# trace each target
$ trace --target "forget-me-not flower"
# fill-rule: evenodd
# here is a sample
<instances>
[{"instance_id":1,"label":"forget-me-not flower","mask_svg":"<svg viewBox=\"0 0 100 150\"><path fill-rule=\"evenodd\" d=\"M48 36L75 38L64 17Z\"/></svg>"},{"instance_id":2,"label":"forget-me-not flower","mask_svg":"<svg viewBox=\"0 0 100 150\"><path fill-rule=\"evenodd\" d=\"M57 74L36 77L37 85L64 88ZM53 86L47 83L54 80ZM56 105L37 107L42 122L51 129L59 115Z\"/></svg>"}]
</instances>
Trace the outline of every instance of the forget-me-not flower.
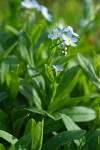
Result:
<instances>
[{"instance_id":1,"label":"forget-me-not flower","mask_svg":"<svg viewBox=\"0 0 100 150\"><path fill-rule=\"evenodd\" d=\"M62 35L64 31L62 30L64 29L60 30L56 28L57 29L53 29L53 34L48 34L48 38L51 38L53 40L58 38L62 36L60 35Z\"/></svg>"},{"instance_id":2,"label":"forget-me-not flower","mask_svg":"<svg viewBox=\"0 0 100 150\"><path fill-rule=\"evenodd\" d=\"M89 21L85 19L81 19L80 22L80 26L83 28L87 27L89 24L89 29L93 29L95 27L95 23L93 22L89 23Z\"/></svg>"},{"instance_id":3,"label":"forget-me-not flower","mask_svg":"<svg viewBox=\"0 0 100 150\"><path fill-rule=\"evenodd\" d=\"M79 37L79 35L72 30L74 29L70 26L64 28L62 24L58 24L58 28L62 30L63 28L64 32L71 32L71 34L77 37Z\"/></svg>"},{"instance_id":4,"label":"forget-me-not flower","mask_svg":"<svg viewBox=\"0 0 100 150\"><path fill-rule=\"evenodd\" d=\"M57 27L60 29L64 29L63 25L62 24L58 24Z\"/></svg>"},{"instance_id":5,"label":"forget-me-not flower","mask_svg":"<svg viewBox=\"0 0 100 150\"><path fill-rule=\"evenodd\" d=\"M72 30L74 29L70 26L66 27L64 31L67 32L69 32L73 35L77 37L79 37L79 35Z\"/></svg>"},{"instance_id":6,"label":"forget-me-not flower","mask_svg":"<svg viewBox=\"0 0 100 150\"><path fill-rule=\"evenodd\" d=\"M78 40L78 38L74 37L76 38L72 38L72 33L70 32L68 32L67 35L63 34L62 37L65 42L65 44L69 46L70 45L74 47L77 45L75 44Z\"/></svg>"},{"instance_id":7,"label":"forget-me-not flower","mask_svg":"<svg viewBox=\"0 0 100 150\"><path fill-rule=\"evenodd\" d=\"M44 6L39 4L36 0L24 0L21 2L21 6L28 9L35 9L40 12L41 12L43 16L47 21L51 22L52 21L52 17L49 13L47 7Z\"/></svg>"},{"instance_id":8,"label":"forget-me-not flower","mask_svg":"<svg viewBox=\"0 0 100 150\"><path fill-rule=\"evenodd\" d=\"M41 10L40 10L45 19L50 22L52 21L52 16L48 13L48 9L44 6L41 5Z\"/></svg>"},{"instance_id":9,"label":"forget-me-not flower","mask_svg":"<svg viewBox=\"0 0 100 150\"><path fill-rule=\"evenodd\" d=\"M21 6L28 9L35 9L40 10L40 6L37 2L36 0L24 0L21 2Z\"/></svg>"},{"instance_id":10,"label":"forget-me-not flower","mask_svg":"<svg viewBox=\"0 0 100 150\"><path fill-rule=\"evenodd\" d=\"M55 69L57 71L63 71L64 69L65 68L59 65L52 65L53 69Z\"/></svg>"}]
</instances>

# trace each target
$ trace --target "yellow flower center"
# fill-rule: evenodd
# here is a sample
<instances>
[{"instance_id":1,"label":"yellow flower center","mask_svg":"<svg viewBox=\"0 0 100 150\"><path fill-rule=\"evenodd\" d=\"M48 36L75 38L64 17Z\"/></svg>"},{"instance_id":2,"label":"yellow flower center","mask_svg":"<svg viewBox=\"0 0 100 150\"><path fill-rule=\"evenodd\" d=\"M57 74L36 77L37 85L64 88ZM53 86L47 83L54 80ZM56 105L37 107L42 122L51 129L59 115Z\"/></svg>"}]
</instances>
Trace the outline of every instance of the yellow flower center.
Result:
<instances>
[{"instance_id":1,"label":"yellow flower center","mask_svg":"<svg viewBox=\"0 0 100 150\"><path fill-rule=\"evenodd\" d=\"M56 33L57 38L59 35L59 33Z\"/></svg>"},{"instance_id":2,"label":"yellow flower center","mask_svg":"<svg viewBox=\"0 0 100 150\"><path fill-rule=\"evenodd\" d=\"M27 2L27 6L30 7L32 6L32 3L29 2L28 4Z\"/></svg>"},{"instance_id":3,"label":"yellow flower center","mask_svg":"<svg viewBox=\"0 0 100 150\"><path fill-rule=\"evenodd\" d=\"M67 40L70 44L71 40L69 37Z\"/></svg>"}]
</instances>

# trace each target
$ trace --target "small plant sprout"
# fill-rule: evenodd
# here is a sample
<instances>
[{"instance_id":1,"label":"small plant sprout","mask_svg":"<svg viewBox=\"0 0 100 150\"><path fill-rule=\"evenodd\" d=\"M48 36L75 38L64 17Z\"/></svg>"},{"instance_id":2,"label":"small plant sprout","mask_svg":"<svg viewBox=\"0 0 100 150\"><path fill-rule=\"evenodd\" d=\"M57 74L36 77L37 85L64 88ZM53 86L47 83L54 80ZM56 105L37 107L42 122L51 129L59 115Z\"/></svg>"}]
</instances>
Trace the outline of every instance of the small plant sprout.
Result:
<instances>
[{"instance_id":1,"label":"small plant sprout","mask_svg":"<svg viewBox=\"0 0 100 150\"><path fill-rule=\"evenodd\" d=\"M52 65L52 68L56 70L54 71L59 71L60 72L64 70L64 67L63 67L59 65Z\"/></svg>"}]
</instances>

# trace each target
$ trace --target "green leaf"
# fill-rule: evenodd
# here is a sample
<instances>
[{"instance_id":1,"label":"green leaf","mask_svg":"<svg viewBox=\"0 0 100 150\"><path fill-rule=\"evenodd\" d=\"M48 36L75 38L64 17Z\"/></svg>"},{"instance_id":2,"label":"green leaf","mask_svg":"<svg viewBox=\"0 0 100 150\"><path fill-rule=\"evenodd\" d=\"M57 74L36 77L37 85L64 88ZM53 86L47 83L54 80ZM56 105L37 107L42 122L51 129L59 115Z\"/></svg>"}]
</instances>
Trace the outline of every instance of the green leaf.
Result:
<instances>
[{"instance_id":1,"label":"green leaf","mask_svg":"<svg viewBox=\"0 0 100 150\"><path fill-rule=\"evenodd\" d=\"M81 130L81 128L73 122L73 120L66 115L62 114L61 117L65 126L68 131L72 131L73 129L73 131L76 130ZM74 141L77 145L78 147L81 143L81 146L83 142L82 141L84 140L81 139L79 140L74 140Z\"/></svg>"},{"instance_id":2,"label":"green leaf","mask_svg":"<svg viewBox=\"0 0 100 150\"><path fill-rule=\"evenodd\" d=\"M36 43L37 43L40 36L43 28L44 26L43 27L44 22L41 23L43 24L38 24L35 26L33 28L31 32L31 39L34 46Z\"/></svg>"},{"instance_id":3,"label":"green leaf","mask_svg":"<svg viewBox=\"0 0 100 150\"><path fill-rule=\"evenodd\" d=\"M72 120L72 119L67 116L68 115L62 114L61 117L63 121L65 126L68 130L68 131L73 130L81 130L80 127L77 126Z\"/></svg>"},{"instance_id":4,"label":"green leaf","mask_svg":"<svg viewBox=\"0 0 100 150\"><path fill-rule=\"evenodd\" d=\"M67 102L64 101L68 96L73 89L76 84L77 83L79 74L78 75L79 66L75 66L73 67L68 70L63 74L63 78L62 79L58 85L55 97L55 100L52 106L49 110L51 112L52 112L58 109L65 107L65 103Z\"/></svg>"},{"instance_id":5,"label":"green leaf","mask_svg":"<svg viewBox=\"0 0 100 150\"><path fill-rule=\"evenodd\" d=\"M30 65L27 65L27 67L28 73L31 79L33 84L36 85L38 86L36 87L43 89L41 90L45 90L45 83L44 79L41 74L40 75L38 71L37 73L37 70ZM40 89L39 88L39 90L40 90Z\"/></svg>"},{"instance_id":6,"label":"green leaf","mask_svg":"<svg viewBox=\"0 0 100 150\"><path fill-rule=\"evenodd\" d=\"M42 150L54 150L58 148L63 145L65 145L73 141L74 140L80 139L86 132L87 131L81 130L76 130L72 131L66 131L62 132L55 136L54 136L46 142L43 146Z\"/></svg>"},{"instance_id":7,"label":"green leaf","mask_svg":"<svg viewBox=\"0 0 100 150\"><path fill-rule=\"evenodd\" d=\"M100 77L100 56L98 55L94 52L93 55L94 53L94 68L98 76Z\"/></svg>"},{"instance_id":8,"label":"green leaf","mask_svg":"<svg viewBox=\"0 0 100 150\"><path fill-rule=\"evenodd\" d=\"M10 150L15 150L15 145L11 145L9 149Z\"/></svg>"},{"instance_id":9,"label":"green leaf","mask_svg":"<svg viewBox=\"0 0 100 150\"><path fill-rule=\"evenodd\" d=\"M28 146L31 142L31 136L30 135L26 135L22 137L16 142L15 146L17 150L21 145L22 150L23 149L28 147Z\"/></svg>"},{"instance_id":10,"label":"green leaf","mask_svg":"<svg viewBox=\"0 0 100 150\"><path fill-rule=\"evenodd\" d=\"M55 64L59 64L57 63L64 65L66 64L77 55L75 54L71 54L73 55L68 55L64 57L61 57L57 58L56 62L55 63Z\"/></svg>"},{"instance_id":11,"label":"green leaf","mask_svg":"<svg viewBox=\"0 0 100 150\"><path fill-rule=\"evenodd\" d=\"M42 121L43 122L38 122L35 129L35 133L36 134L32 135L32 149L35 150L41 150L43 138L43 128L44 122Z\"/></svg>"},{"instance_id":12,"label":"green leaf","mask_svg":"<svg viewBox=\"0 0 100 150\"><path fill-rule=\"evenodd\" d=\"M8 74L7 72L6 79L7 85L9 88L11 98L13 99L17 96L19 88L19 81L18 77L15 72L9 72Z\"/></svg>"},{"instance_id":13,"label":"green leaf","mask_svg":"<svg viewBox=\"0 0 100 150\"><path fill-rule=\"evenodd\" d=\"M7 30L14 34L18 36L19 35L19 31L12 26L11 25L7 25L5 26L6 30Z\"/></svg>"},{"instance_id":14,"label":"green leaf","mask_svg":"<svg viewBox=\"0 0 100 150\"><path fill-rule=\"evenodd\" d=\"M39 109L35 107L28 107L30 108L25 108L25 110L29 110L27 111L31 112L45 116L47 116L55 120L55 118L53 117L54 116L45 111L41 109Z\"/></svg>"},{"instance_id":15,"label":"green leaf","mask_svg":"<svg viewBox=\"0 0 100 150\"><path fill-rule=\"evenodd\" d=\"M84 150L85 150L85 149L88 145L89 150L93 150L97 148L97 147L100 148L99 138L100 136L100 129L96 129L98 130L94 130L87 133L86 136L87 142L85 146L84 145ZM99 150L99 149L98 148L98 150Z\"/></svg>"},{"instance_id":16,"label":"green leaf","mask_svg":"<svg viewBox=\"0 0 100 150\"><path fill-rule=\"evenodd\" d=\"M96 93L94 94L90 94L85 96L72 98L69 97L69 99L68 97L66 101L66 99L62 102L63 106L70 107L75 106L79 103L84 102L82 101L86 102L87 100L91 100L90 101L95 98L99 97L100 96Z\"/></svg>"},{"instance_id":17,"label":"green leaf","mask_svg":"<svg viewBox=\"0 0 100 150\"><path fill-rule=\"evenodd\" d=\"M60 111L56 112L53 114L55 118L55 119L59 120L57 119L61 119L61 114L64 114L70 117L73 121L78 122L85 122L93 120L96 118L96 114L95 111L89 108L78 106L77 107L73 107L59 110Z\"/></svg>"},{"instance_id":18,"label":"green leaf","mask_svg":"<svg viewBox=\"0 0 100 150\"><path fill-rule=\"evenodd\" d=\"M58 85L59 84L55 83L53 85L52 94L49 106L48 111L54 106L55 102L55 97Z\"/></svg>"},{"instance_id":19,"label":"green leaf","mask_svg":"<svg viewBox=\"0 0 100 150\"><path fill-rule=\"evenodd\" d=\"M20 132L20 130L23 124L23 120L27 118L28 116L29 118L29 113L24 110L20 110L19 108L19 110L13 109L11 113L11 116L13 124L13 131L16 136L19 136Z\"/></svg>"},{"instance_id":20,"label":"green leaf","mask_svg":"<svg viewBox=\"0 0 100 150\"><path fill-rule=\"evenodd\" d=\"M6 75L9 71L10 70L14 70L15 66L16 68L17 62L17 58L14 56L10 56L4 59L3 60L1 63L1 84L3 84L5 80L6 76Z\"/></svg>"},{"instance_id":21,"label":"green leaf","mask_svg":"<svg viewBox=\"0 0 100 150\"><path fill-rule=\"evenodd\" d=\"M4 59L6 57L14 50L18 43L17 42L15 43L8 49L7 50L4 54L3 57Z\"/></svg>"},{"instance_id":22,"label":"green leaf","mask_svg":"<svg viewBox=\"0 0 100 150\"><path fill-rule=\"evenodd\" d=\"M7 114L2 110L0 110L0 130L4 130L8 132L9 130L10 132L10 120Z\"/></svg>"},{"instance_id":23,"label":"green leaf","mask_svg":"<svg viewBox=\"0 0 100 150\"><path fill-rule=\"evenodd\" d=\"M30 108L26 108L24 109L29 111L30 112L37 113L38 114L46 116L44 115L46 115L46 111L45 111L41 109L39 109L35 107L28 107Z\"/></svg>"},{"instance_id":24,"label":"green leaf","mask_svg":"<svg viewBox=\"0 0 100 150\"><path fill-rule=\"evenodd\" d=\"M16 138L12 135L6 132L7 131L0 130L0 137L7 141L11 144L14 144L19 140Z\"/></svg>"},{"instance_id":25,"label":"green leaf","mask_svg":"<svg viewBox=\"0 0 100 150\"><path fill-rule=\"evenodd\" d=\"M84 3L83 8L84 8L83 11L85 19L88 20L92 19L92 17L93 17L95 12L95 8L93 0L84 0L83 3L84 1L83 5Z\"/></svg>"},{"instance_id":26,"label":"green leaf","mask_svg":"<svg viewBox=\"0 0 100 150\"><path fill-rule=\"evenodd\" d=\"M0 92L0 103L3 99L4 100L10 95L6 92Z\"/></svg>"},{"instance_id":27,"label":"green leaf","mask_svg":"<svg viewBox=\"0 0 100 150\"><path fill-rule=\"evenodd\" d=\"M19 92L24 95L27 99L32 101L39 109L43 109L42 108L41 100L35 88L33 87L35 86L33 86L27 82L23 79L20 78L20 81Z\"/></svg>"},{"instance_id":28,"label":"green leaf","mask_svg":"<svg viewBox=\"0 0 100 150\"><path fill-rule=\"evenodd\" d=\"M3 144L0 143L0 150L6 150L6 149Z\"/></svg>"},{"instance_id":29,"label":"green leaf","mask_svg":"<svg viewBox=\"0 0 100 150\"><path fill-rule=\"evenodd\" d=\"M64 99L65 96L69 96L68 95L72 89L73 89L77 82L78 78L79 73L78 75L79 66L76 66L72 67L64 73L63 78L60 82L59 86L58 87L56 97L57 95L57 99L61 99L63 97ZM62 89L62 93L61 91Z\"/></svg>"},{"instance_id":30,"label":"green leaf","mask_svg":"<svg viewBox=\"0 0 100 150\"><path fill-rule=\"evenodd\" d=\"M22 59L26 62L30 64L31 64L30 59L29 53L25 45L22 44L24 43L20 43L19 45L19 49L21 54Z\"/></svg>"},{"instance_id":31,"label":"green leaf","mask_svg":"<svg viewBox=\"0 0 100 150\"><path fill-rule=\"evenodd\" d=\"M32 140L31 149L34 150L41 150L43 137L43 126L44 122L43 121L41 122L36 123L34 119L33 119L29 120L29 122L27 124L26 129L24 135L28 135L27 134L31 135Z\"/></svg>"},{"instance_id":32,"label":"green leaf","mask_svg":"<svg viewBox=\"0 0 100 150\"><path fill-rule=\"evenodd\" d=\"M53 73L50 67L46 64L45 63L45 68L46 74L50 82L51 80L52 84L54 82L54 78Z\"/></svg>"},{"instance_id":33,"label":"green leaf","mask_svg":"<svg viewBox=\"0 0 100 150\"><path fill-rule=\"evenodd\" d=\"M77 55L80 65L82 68L88 79L99 89L100 89L100 80L95 73L94 69L90 61L80 54Z\"/></svg>"}]
</instances>

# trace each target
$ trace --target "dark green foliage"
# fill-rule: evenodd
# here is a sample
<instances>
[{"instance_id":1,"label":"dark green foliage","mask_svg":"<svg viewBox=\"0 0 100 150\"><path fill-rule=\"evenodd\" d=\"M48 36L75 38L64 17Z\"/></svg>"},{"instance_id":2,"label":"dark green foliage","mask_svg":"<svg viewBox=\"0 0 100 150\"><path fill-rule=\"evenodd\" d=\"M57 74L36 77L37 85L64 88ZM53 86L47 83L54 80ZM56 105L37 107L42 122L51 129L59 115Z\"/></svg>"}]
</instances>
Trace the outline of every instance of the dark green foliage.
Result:
<instances>
[{"instance_id":1,"label":"dark green foliage","mask_svg":"<svg viewBox=\"0 0 100 150\"><path fill-rule=\"evenodd\" d=\"M100 30L99 32L100 24L100 4L96 1L91 0L77 1L73 0L69 1L55 0L53 1L49 0L37 1L42 5L46 6L52 15L52 22L48 22L39 11L27 9L21 7L21 0L1 0L0 3L0 150L74 150L100 150ZM69 25L73 27L73 31L79 34L78 42L76 47L66 46L68 50L64 51L66 47L61 46L61 40L59 39L53 40L47 37L49 35L59 22L65 26ZM78 21L82 19L87 19L87 25L83 28ZM59 71L51 65L59 65L63 67L64 71ZM65 57L62 51L67 52Z\"/></svg>"}]
</instances>

